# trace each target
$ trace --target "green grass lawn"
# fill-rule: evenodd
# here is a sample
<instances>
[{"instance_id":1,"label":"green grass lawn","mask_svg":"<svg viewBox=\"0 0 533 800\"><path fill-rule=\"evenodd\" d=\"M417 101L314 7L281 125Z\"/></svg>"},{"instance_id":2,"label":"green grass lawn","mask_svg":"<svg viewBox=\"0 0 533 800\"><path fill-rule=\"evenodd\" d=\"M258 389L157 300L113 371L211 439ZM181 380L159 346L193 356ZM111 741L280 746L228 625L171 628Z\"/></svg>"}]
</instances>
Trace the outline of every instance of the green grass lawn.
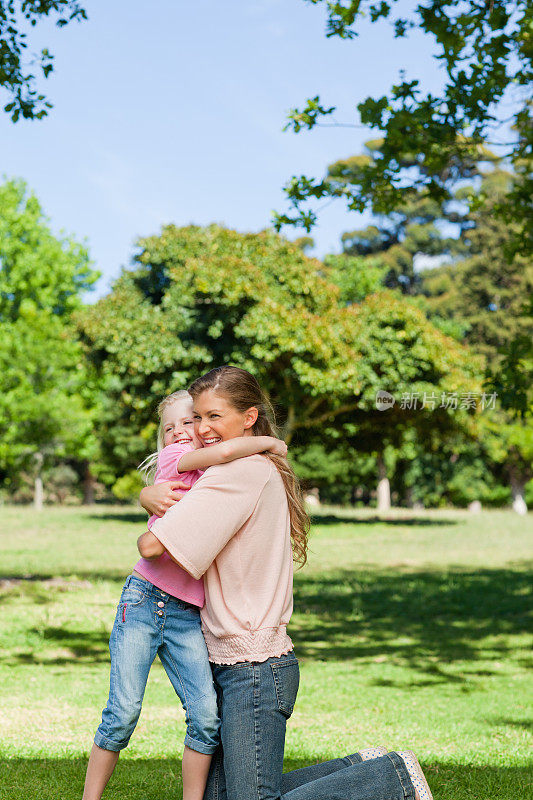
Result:
<instances>
[{"instance_id":1,"label":"green grass lawn","mask_svg":"<svg viewBox=\"0 0 533 800\"><path fill-rule=\"evenodd\" d=\"M531 656L527 612L529 598L533 521L507 512L396 512L381 520L371 511L340 512L324 510L315 519L309 564L295 576L295 612L290 630L301 662L302 679L296 709L287 729L286 770L376 744L416 750L437 800L525 800L530 797L528 758L531 747ZM46 509L40 516L30 509L3 507L0 546L0 800L40 800L81 798L87 756L108 690L108 638L121 585L136 559L135 537L143 530L145 516L135 509L112 507ZM160 664L154 664L139 725L104 796L110 800L175 800L181 796L179 755L184 735L183 713Z\"/></svg>"}]
</instances>

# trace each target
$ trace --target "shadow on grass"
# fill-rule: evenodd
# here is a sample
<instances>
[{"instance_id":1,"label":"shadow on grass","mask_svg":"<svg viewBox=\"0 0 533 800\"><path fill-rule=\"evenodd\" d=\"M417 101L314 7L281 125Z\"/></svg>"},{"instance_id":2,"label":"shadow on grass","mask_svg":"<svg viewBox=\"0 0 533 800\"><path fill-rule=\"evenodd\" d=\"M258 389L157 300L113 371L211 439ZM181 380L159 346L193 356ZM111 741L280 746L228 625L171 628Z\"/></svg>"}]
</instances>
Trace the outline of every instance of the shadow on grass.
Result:
<instances>
[{"instance_id":1,"label":"shadow on grass","mask_svg":"<svg viewBox=\"0 0 533 800\"><path fill-rule=\"evenodd\" d=\"M533 732L533 719L523 719L519 720L501 717L491 717L488 721L492 725L499 726L503 725L514 728Z\"/></svg>"},{"instance_id":2,"label":"shadow on grass","mask_svg":"<svg viewBox=\"0 0 533 800\"><path fill-rule=\"evenodd\" d=\"M8 666L29 665L55 666L75 663L80 664L109 663L109 632L104 630L98 631L92 631L70 630L58 627L48 627L43 630L35 629L30 629L30 633L39 635L44 641L44 648L13 653L0 657L0 663Z\"/></svg>"},{"instance_id":3,"label":"shadow on grass","mask_svg":"<svg viewBox=\"0 0 533 800\"><path fill-rule=\"evenodd\" d=\"M378 523L387 526L419 526L430 527L456 525L461 521L453 518L440 518L420 516L420 512L413 512L413 516L399 517L390 517L375 515L364 517L356 517L340 512L339 513L311 514L311 521L313 525L329 525L346 523L356 525L368 525ZM136 511L125 511L117 510L103 513L87 514L85 518L101 521L106 521L131 524L137 524L146 523L148 518L146 512L142 510Z\"/></svg>"},{"instance_id":4,"label":"shadow on grass","mask_svg":"<svg viewBox=\"0 0 533 800\"><path fill-rule=\"evenodd\" d=\"M313 525L331 525L345 523L353 525L366 525L379 523L385 526L420 526L429 527L457 525L461 520L449 518L440 518L416 516L408 517L389 518L377 515L360 518L342 514L342 512L338 514L325 514L323 515L311 513L310 517Z\"/></svg>"},{"instance_id":5,"label":"shadow on grass","mask_svg":"<svg viewBox=\"0 0 533 800\"><path fill-rule=\"evenodd\" d=\"M63 572L59 569L49 572L26 574L22 572L5 574L0 572L0 602L13 594L35 594L35 602L40 602L38 596L42 594L42 602L48 602L53 596L50 591L66 591L74 589L94 588L93 584L102 581L108 581L124 583L127 574L124 570L111 568L107 570L73 570L69 568Z\"/></svg>"},{"instance_id":6,"label":"shadow on grass","mask_svg":"<svg viewBox=\"0 0 533 800\"><path fill-rule=\"evenodd\" d=\"M137 523L139 524L147 522L148 516L146 512L140 509L139 511L123 511L119 510L114 512L110 511L104 513L94 514L87 514L85 518L100 521L122 522L128 524Z\"/></svg>"},{"instance_id":7,"label":"shadow on grass","mask_svg":"<svg viewBox=\"0 0 533 800\"><path fill-rule=\"evenodd\" d=\"M423 509L418 510L403 508L398 510L403 516L395 516L396 509L392 508L391 512L375 513L370 516L358 516L341 509L325 509L311 510L310 515L313 524L329 524L350 523L359 525L380 523L388 525L409 525L432 526L455 525L463 521L454 517L428 516ZM147 512L141 508L134 509L130 507L124 509L116 508L101 512L97 511L86 513L83 518L90 519L129 523L144 523L148 518ZM370 509L360 509L366 512Z\"/></svg>"},{"instance_id":8,"label":"shadow on grass","mask_svg":"<svg viewBox=\"0 0 533 800\"><path fill-rule=\"evenodd\" d=\"M496 673L485 664L476 669L476 661L505 659L513 649L507 637L528 631L528 599L531 595L531 581L527 572L516 569L475 570L477 571L421 572L408 573L344 570L314 576L297 573L295 580L295 612L290 630L297 654L302 658L389 662L407 665L423 675L419 686L444 681L464 682L470 676L489 676ZM456 661L469 661L462 675L451 675L444 667ZM381 680L377 685L396 685L393 681ZM409 685L415 685L411 676Z\"/></svg>"},{"instance_id":9,"label":"shadow on grass","mask_svg":"<svg viewBox=\"0 0 533 800\"><path fill-rule=\"evenodd\" d=\"M304 659L350 660L357 664L381 662L410 666L413 670L404 683L387 675L376 678L375 685L385 687L424 686L442 682L463 684L466 692L470 680L499 674L499 666L485 663L511 659L515 643L508 638L528 631L527 609L530 592L530 577L524 570L510 569L434 572L399 572L368 570L338 570L318 575L297 573L295 580L295 613L289 629L298 656ZM0 661L11 664L62 664L72 662L99 663L108 659L106 631L91 629L90 620L81 625L74 618L69 624L30 630L40 638L42 643L36 650L7 654ZM43 584L22 582L17 585L17 593L27 591L31 600L37 592L42 602L53 600L57 587L43 589ZM459 672L456 667L450 672L453 662L465 662ZM514 658L520 659L526 652L518 650Z\"/></svg>"},{"instance_id":10,"label":"shadow on grass","mask_svg":"<svg viewBox=\"0 0 533 800\"><path fill-rule=\"evenodd\" d=\"M525 766L498 767L491 765L472 765L422 762L426 776L435 796L442 800L512 800L530 797L530 770ZM0 800L48 800L53 797L65 800L78 800L82 793L87 760L79 758L9 758L0 760ZM105 793L106 800L121 800L125 797L133 797L137 800L177 800L181 795L181 769L179 760L172 758L128 759L125 754L120 760ZM310 758L286 759L285 771L301 768L317 761Z\"/></svg>"}]
</instances>

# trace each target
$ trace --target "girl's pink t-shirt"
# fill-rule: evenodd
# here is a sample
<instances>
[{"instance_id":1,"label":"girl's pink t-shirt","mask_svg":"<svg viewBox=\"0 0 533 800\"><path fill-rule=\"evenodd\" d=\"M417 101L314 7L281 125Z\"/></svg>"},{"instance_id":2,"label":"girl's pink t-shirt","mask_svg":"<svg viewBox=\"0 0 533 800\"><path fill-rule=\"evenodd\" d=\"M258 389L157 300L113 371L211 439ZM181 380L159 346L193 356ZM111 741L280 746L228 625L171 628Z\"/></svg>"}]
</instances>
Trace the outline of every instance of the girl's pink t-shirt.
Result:
<instances>
[{"instance_id":1,"label":"girl's pink t-shirt","mask_svg":"<svg viewBox=\"0 0 533 800\"><path fill-rule=\"evenodd\" d=\"M204 604L204 587L203 580L194 578L171 559L166 551L159 557L153 560L140 559L134 567L135 571L163 591L177 598L201 608ZM169 480L179 480L191 488L204 472L197 470L178 473L178 463L183 454L194 451L191 444L172 444L165 447L158 455L157 466L154 483L159 483ZM149 530L156 520L161 519L152 514L148 522Z\"/></svg>"}]
</instances>

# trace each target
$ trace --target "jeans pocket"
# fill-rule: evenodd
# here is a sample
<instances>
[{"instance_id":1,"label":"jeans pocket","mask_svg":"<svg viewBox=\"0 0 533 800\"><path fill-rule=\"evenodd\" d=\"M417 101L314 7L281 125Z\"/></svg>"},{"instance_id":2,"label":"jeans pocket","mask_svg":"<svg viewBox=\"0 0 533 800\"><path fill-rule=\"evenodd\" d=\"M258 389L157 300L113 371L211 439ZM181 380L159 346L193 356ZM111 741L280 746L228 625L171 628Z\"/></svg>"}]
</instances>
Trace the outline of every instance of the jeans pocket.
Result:
<instances>
[{"instance_id":1,"label":"jeans pocket","mask_svg":"<svg viewBox=\"0 0 533 800\"><path fill-rule=\"evenodd\" d=\"M293 711L299 686L299 667L297 659L294 658L290 660L280 661L271 664L278 707L280 712L289 719Z\"/></svg>"},{"instance_id":2,"label":"jeans pocket","mask_svg":"<svg viewBox=\"0 0 533 800\"><path fill-rule=\"evenodd\" d=\"M137 606L141 604L146 598L146 594L140 589L128 586L123 589L120 599L119 604L119 608L126 604L129 606Z\"/></svg>"}]
</instances>

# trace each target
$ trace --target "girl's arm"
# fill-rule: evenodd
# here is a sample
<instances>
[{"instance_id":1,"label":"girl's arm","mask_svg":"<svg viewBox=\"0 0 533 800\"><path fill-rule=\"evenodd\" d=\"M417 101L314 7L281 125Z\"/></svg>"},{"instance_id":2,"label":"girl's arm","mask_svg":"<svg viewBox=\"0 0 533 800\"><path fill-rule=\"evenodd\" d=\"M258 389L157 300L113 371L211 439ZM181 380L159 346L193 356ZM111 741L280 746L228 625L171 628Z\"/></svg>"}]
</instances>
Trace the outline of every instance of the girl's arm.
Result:
<instances>
[{"instance_id":1,"label":"girl's arm","mask_svg":"<svg viewBox=\"0 0 533 800\"><path fill-rule=\"evenodd\" d=\"M203 470L211 466L229 462L236 459L268 451L283 457L287 454L287 446L282 440L269 436L242 436L207 447L198 449L183 455L178 462L178 472L184 472L199 469Z\"/></svg>"}]
</instances>

